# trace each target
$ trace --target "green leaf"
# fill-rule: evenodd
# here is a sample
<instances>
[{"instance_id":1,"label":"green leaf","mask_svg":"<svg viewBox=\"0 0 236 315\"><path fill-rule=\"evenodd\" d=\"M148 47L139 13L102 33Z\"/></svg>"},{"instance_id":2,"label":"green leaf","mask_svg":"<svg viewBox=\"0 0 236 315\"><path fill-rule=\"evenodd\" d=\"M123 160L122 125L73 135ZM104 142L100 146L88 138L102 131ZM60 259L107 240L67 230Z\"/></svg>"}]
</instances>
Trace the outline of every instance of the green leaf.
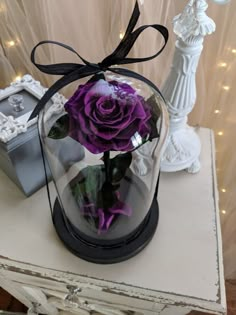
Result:
<instances>
[{"instance_id":1,"label":"green leaf","mask_svg":"<svg viewBox=\"0 0 236 315\"><path fill-rule=\"evenodd\" d=\"M157 122L161 115L161 112L159 106L157 105L157 101L155 96L154 94L146 100L147 105L148 104L151 111L151 117L149 121L148 120L149 125L151 128L151 132L150 136L148 140L152 141L152 139L157 138L159 138L159 133L157 129Z\"/></svg>"},{"instance_id":2,"label":"green leaf","mask_svg":"<svg viewBox=\"0 0 236 315\"><path fill-rule=\"evenodd\" d=\"M91 202L95 204L97 203L98 195L97 197L98 192L102 187L105 181L105 177L104 166L102 165L95 165L93 166L88 166L79 172L79 173L76 177L71 184L71 187L73 195L77 201L78 204L83 204L83 201L86 196Z\"/></svg>"},{"instance_id":3,"label":"green leaf","mask_svg":"<svg viewBox=\"0 0 236 315\"><path fill-rule=\"evenodd\" d=\"M48 137L54 139L60 139L64 138L68 135L69 131L69 116L70 115L66 114L64 115L58 119L52 127L48 134Z\"/></svg>"},{"instance_id":4,"label":"green leaf","mask_svg":"<svg viewBox=\"0 0 236 315\"><path fill-rule=\"evenodd\" d=\"M117 196L115 192L119 187L119 185L113 186L112 183L106 181L105 170L103 165L96 165L92 166L88 166L79 172L78 174L71 184L72 193L79 207L84 205L86 199L90 203L96 205L97 208L107 209L113 206L117 200Z\"/></svg>"},{"instance_id":5,"label":"green leaf","mask_svg":"<svg viewBox=\"0 0 236 315\"><path fill-rule=\"evenodd\" d=\"M113 185L114 185L120 182L125 176L125 174L130 165L132 161L132 154L131 152L127 152L127 153L117 155L117 156L110 160L109 175L110 178Z\"/></svg>"}]
</instances>

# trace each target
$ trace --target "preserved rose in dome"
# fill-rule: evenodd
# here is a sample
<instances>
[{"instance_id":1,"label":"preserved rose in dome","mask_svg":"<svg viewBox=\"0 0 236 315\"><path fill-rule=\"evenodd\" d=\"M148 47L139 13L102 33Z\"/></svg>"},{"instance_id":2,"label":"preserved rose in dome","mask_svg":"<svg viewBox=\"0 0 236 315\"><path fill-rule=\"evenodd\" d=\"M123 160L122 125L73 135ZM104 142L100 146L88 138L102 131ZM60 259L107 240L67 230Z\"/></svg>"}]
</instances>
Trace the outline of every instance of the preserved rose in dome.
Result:
<instances>
[{"instance_id":1,"label":"preserved rose in dome","mask_svg":"<svg viewBox=\"0 0 236 315\"><path fill-rule=\"evenodd\" d=\"M52 211L53 223L60 238L73 253L86 260L98 263L114 263L132 257L144 248L152 238L158 223L159 211L157 199L161 153L167 136L168 119L163 98L155 85L143 76L127 69L116 66L149 60L159 55L167 43L168 31L164 26L155 24L141 26L133 31L140 13L137 0L135 7L123 38L115 50L101 62L97 64L88 62L69 46L53 41L42 41L33 48L30 59L38 69L45 73L64 76L51 86L39 102L31 115L30 119L39 114L39 131L43 150L48 162L56 189L57 195ZM85 64L67 63L48 65L38 64L35 60L35 51L39 45L52 44L61 46L77 55ZM162 48L153 56L142 58L132 58L126 57L140 34L149 27L159 32L165 40ZM53 95L63 87L77 80L79 85L73 96L62 107L48 102ZM47 187L50 206L51 205L49 187ZM82 83L83 78L88 78L86 83Z\"/></svg>"},{"instance_id":2,"label":"preserved rose in dome","mask_svg":"<svg viewBox=\"0 0 236 315\"><path fill-rule=\"evenodd\" d=\"M54 208L54 221L58 234L70 249L85 259L98 262L112 262L119 261L131 256L144 246L151 238L155 230L158 221L157 182L159 172L161 152L167 133L167 116L163 99L158 93L145 83L133 78L121 76L107 72L95 76L85 84L80 84L73 96L68 100L63 108L59 111L48 105L41 111L39 125L45 153L51 170L58 195ZM123 248L124 243L128 245Z\"/></svg>"}]
</instances>

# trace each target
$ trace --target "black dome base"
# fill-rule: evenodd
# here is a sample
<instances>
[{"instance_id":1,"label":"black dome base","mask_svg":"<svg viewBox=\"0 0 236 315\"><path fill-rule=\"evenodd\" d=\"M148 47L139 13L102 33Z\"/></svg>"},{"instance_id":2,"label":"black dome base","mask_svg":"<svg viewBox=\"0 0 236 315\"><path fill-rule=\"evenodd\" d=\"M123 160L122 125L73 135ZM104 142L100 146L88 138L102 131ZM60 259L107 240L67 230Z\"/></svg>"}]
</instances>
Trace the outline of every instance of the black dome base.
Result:
<instances>
[{"instance_id":1,"label":"black dome base","mask_svg":"<svg viewBox=\"0 0 236 315\"><path fill-rule=\"evenodd\" d=\"M156 198L154 197L151 207L146 217L139 227L127 238L121 239L117 243L110 246L96 245L91 241L86 240L73 230L72 229L67 219L66 223L58 198L55 202L53 210L53 222L58 235L67 248L74 254L83 259L94 263L107 264L117 263L128 259L139 253L151 240L155 232L158 223L159 215L159 207Z\"/></svg>"}]
</instances>

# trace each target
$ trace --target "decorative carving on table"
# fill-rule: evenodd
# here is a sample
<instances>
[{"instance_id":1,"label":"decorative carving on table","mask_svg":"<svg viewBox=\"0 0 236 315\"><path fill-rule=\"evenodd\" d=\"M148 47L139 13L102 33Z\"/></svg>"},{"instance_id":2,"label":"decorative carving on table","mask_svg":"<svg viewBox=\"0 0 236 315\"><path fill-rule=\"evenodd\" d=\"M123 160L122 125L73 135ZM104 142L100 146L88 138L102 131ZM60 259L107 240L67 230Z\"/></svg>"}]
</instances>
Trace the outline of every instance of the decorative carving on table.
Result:
<instances>
[{"instance_id":1,"label":"decorative carving on table","mask_svg":"<svg viewBox=\"0 0 236 315\"><path fill-rule=\"evenodd\" d=\"M200 141L193 128L187 126L187 116L193 109L196 99L196 81L195 76L199 60L203 47L203 41L205 36L215 31L215 24L213 20L207 16L205 12L208 7L206 0L189 0L182 13L176 16L173 21L174 27L174 31L177 36L174 55L171 69L162 89L162 92L166 100L170 119L170 128L169 137L166 150L163 156L161 166L161 171L171 172L186 169L190 173L197 173L200 169L200 164L199 157L201 149Z\"/></svg>"},{"instance_id":2,"label":"decorative carving on table","mask_svg":"<svg viewBox=\"0 0 236 315\"><path fill-rule=\"evenodd\" d=\"M90 315L94 314L105 315L132 315L137 314L133 311L127 310L123 310L111 305L105 304L101 301L96 300L90 301L92 300L79 296L83 289L72 285L68 285L67 288L69 292L65 297L63 301L57 297L49 297L48 302L56 308L66 310L64 311L69 311L73 313L77 313L83 315Z\"/></svg>"}]
</instances>

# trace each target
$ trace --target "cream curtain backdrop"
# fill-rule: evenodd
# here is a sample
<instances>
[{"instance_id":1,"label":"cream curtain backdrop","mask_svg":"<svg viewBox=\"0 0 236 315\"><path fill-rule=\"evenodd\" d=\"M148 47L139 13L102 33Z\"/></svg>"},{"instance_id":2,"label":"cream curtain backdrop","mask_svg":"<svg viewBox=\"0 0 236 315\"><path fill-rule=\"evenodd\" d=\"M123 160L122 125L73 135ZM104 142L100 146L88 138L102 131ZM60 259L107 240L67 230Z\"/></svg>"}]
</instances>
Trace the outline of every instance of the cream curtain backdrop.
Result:
<instances>
[{"instance_id":1,"label":"cream curtain backdrop","mask_svg":"<svg viewBox=\"0 0 236 315\"><path fill-rule=\"evenodd\" d=\"M124 32L134 5L134 0L0 0L0 88L4 88L17 76L29 73L45 85L50 85L55 78L42 74L31 64L29 56L33 46L41 40L50 39L62 42L74 47L80 54L90 61L100 61L115 48L120 39L120 35ZM225 274L227 278L236 278L236 151L234 147L234 136L236 132L236 114L234 81L236 81L236 41L234 24L236 20L236 1L234 0L223 6L213 3L209 0L208 15L216 21L217 29L215 33L205 38L204 48L197 73L197 103L190 117L190 124L205 126L214 129L216 138L217 156L217 171L220 193L220 203L224 250ZM170 39L166 49L158 58L148 62L134 65L131 68L143 74L159 86L163 84L170 68L174 47L175 37L172 31L172 20L175 15L181 12L188 0L145 0L141 8L141 16L138 24L148 24L157 23L166 25L170 32ZM149 30L142 35L132 50L131 55L140 56L152 55L160 47L161 37L156 37L153 32ZM76 57L60 48L55 46L39 48L38 62L47 63L67 61L78 61ZM71 86L62 91L66 96L70 95L73 87Z\"/></svg>"}]
</instances>

